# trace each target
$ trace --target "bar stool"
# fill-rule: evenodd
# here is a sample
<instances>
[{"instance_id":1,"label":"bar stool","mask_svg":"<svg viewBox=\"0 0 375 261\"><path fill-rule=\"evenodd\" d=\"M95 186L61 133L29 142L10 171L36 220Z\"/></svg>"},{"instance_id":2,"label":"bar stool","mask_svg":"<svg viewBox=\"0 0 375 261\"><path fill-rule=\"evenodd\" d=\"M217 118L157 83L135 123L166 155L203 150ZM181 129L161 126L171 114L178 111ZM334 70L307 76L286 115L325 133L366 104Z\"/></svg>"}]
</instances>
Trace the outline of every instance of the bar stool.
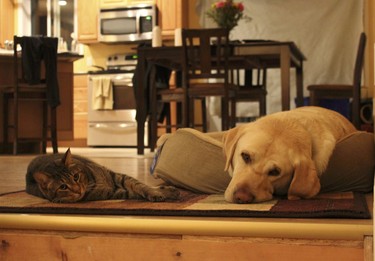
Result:
<instances>
[{"instance_id":1,"label":"bar stool","mask_svg":"<svg viewBox=\"0 0 375 261\"><path fill-rule=\"evenodd\" d=\"M18 154L20 149L18 144L28 142L39 142L41 145L41 153L46 153L47 141L52 141L53 153L58 153L56 107L60 104L59 89L57 77L57 47L58 39L50 37L20 37L14 36L13 58L14 64L14 85L3 87L3 113L4 111L3 125L4 129L3 136L4 147L8 147L9 140L13 141L13 147L12 151L14 155ZM23 115L23 119L35 117L34 111L21 110L21 105L30 102L36 102L42 104L42 110L41 114L42 122L42 129L40 137L21 137L20 132L21 113ZM18 46L21 46L21 51L18 51ZM37 126L28 126L30 129ZM44 62L44 68L40 65ZM13 136L10 136L10 129Z\"/></svg>"}]
</instances>

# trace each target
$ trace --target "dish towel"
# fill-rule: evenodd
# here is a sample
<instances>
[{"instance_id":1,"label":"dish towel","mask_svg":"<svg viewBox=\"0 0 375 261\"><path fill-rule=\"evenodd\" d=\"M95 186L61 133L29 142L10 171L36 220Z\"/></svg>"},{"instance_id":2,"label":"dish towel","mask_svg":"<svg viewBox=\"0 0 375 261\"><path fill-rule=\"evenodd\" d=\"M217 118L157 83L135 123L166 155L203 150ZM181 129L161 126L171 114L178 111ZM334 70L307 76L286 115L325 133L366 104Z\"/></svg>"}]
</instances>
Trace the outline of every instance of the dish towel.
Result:
<instances>
[{"instance_id":1,"label":"dish towel","mask_svg":"<svg viewBox=\"0 0 375 261\"><path fill-rule=\"evenodd\" d=\"M92 103L92 109L95 110L112 110L113 108L113 88L112 83L110 77L106 77L104 76L102 77L97 77L93 78L93 82Z\"/></svg>"}]
</instances>

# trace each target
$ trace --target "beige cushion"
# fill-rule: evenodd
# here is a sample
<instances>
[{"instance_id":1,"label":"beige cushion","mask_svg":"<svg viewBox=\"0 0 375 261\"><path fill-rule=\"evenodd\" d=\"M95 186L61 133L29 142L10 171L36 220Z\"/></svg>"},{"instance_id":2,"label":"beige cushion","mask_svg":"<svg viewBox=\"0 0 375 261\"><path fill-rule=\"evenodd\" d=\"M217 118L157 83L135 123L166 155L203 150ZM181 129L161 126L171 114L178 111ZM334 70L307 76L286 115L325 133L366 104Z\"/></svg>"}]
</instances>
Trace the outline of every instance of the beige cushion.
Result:
<instances>
[{"instance_id":1,"label":"beige cushion","mask_svg":"<svg viewBox=\"0 0 375 261\"><path fill-rule=\"evenodd\" d=\"M178 129L173 135L165 135L160 138L158 142L159 150L161 149L153 174L158 177L171 184L197 192L212 194L223 193L229 183L230 179L229 175L224 170L224 162L221 139L223 132L217 133L205 134L193 129L185 128L187 129Z\"/></svg>"},{"instance_id":2,"label":"beige cushion","mask_svg":"<svg viewBox=\"0 0 375 261\"><path fill-rule=\"evenodd\" d=\"M369 192L373 190L374 175L375 167L375 159L374 136L372 133L362 132L356 132L345 137L338 142L331 157L327 168L321 178L321 192L342 191L346 191Z\"/></svg>"},{"instance_id":3,"label":"beige cushion","mask_svg":"<svg viewBox=\"0 0 375 261\"><path fill-rule=\"evenodd\" d=\"M193 129L178 129L174 134L165 135L160 138L158 142L160 151L154 170L154 175L161 178L167 182L179 187L185 188L193 191L212 194L217 193L223 193L229 183L230 179L229 175L224 170L224 159L221 140L224 132L209 133L205 134ZM346 137L339 141L333 153L326 171L321 178L322 192L341 191L351 191L368 192L372 190L373 186L375 160L374 137L372 134L364 132L357 132Z\"/></svg>"}]
</instances>

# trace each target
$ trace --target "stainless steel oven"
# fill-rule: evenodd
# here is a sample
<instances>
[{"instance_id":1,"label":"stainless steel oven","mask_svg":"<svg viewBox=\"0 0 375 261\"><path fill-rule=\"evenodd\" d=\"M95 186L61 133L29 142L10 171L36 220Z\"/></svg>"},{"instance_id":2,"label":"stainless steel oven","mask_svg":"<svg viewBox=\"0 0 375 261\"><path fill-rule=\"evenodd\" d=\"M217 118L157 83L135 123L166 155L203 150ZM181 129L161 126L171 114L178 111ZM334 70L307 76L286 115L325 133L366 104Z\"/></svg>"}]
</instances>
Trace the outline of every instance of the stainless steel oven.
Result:
<instances>
[{"instance_id":1,"label":"stainless steel oven","mask_svg":"<svg viewBox=\"0 0 375 261\"><path fill-rule=\"evenodd\" d=\"M89 73L88 96L88 131L87 142L88 146L123 147L137 147L137 123L135 118L136 112L136 106L132 80L134 73L136 62L136 54L119 54L108 57L107 68L102 70ZM110 81L112 90L112 100L113 104L112 108L98 108L94 103L98 86L93 86L97 83L96 79ZM145 130L145 144L148 144L147 140L148 133L146 125Z\"/></svg>"}]
</instances>

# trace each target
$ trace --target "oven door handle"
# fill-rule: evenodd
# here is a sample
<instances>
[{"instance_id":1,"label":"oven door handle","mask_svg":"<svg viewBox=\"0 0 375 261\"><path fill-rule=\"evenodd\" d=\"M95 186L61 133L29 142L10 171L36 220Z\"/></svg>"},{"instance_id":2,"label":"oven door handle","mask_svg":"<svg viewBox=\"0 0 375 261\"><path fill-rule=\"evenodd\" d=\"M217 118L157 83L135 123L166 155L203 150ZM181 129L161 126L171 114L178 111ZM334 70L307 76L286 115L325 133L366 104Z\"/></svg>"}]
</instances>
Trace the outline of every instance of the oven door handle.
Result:
<instances>
[{"instance_id":1,"label":"oven door handle","mask_svg":"<svg viewBox=\"0 0 375 261\"><path fill-rule=\"evenodd\" d=\"M126 75L118 75L120 76L116 76L111 79L113 85L121 85L119 86L123 85L126 86L131 87L133 86L132 77L132 76L130 77Z\"/></svg>"},{"instance_id":2,"label":"oven door handle","mask_svg":"<svg viewBox=\"0 0 375 261\"><path fill-rule=\"evenodd\" d=\"M125 123L108 123L110 124L104 123L90 123L89 126L91 128L103 129L120 130L124 130L128 128L136 127L137 125L137 123L135 122L127 122Z\"/></svg>"}]
</instances>

